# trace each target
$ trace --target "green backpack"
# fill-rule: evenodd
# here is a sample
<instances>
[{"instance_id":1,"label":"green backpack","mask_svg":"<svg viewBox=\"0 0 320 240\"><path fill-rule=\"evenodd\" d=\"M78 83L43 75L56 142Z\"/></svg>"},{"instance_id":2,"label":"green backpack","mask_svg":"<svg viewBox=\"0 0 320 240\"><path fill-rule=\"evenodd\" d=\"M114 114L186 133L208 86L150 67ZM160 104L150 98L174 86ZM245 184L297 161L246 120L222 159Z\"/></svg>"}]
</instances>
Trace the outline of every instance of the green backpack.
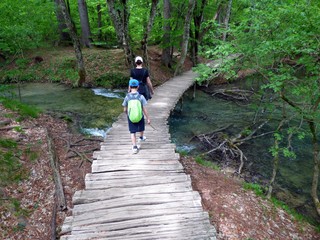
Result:
<instances>
[{"instance_id":1,"label":"green backpack","mask_svg":"<svg viewBox=\"0 0 320 240\"><path fill-rule=\"evenodd\" d=\"M136 123L137 123L142 119L143 115L142 105L141 100L141 95L139 94L135 95L131 94L128 94L128 116L131 122Z\"/></svg>"}]
</instances>

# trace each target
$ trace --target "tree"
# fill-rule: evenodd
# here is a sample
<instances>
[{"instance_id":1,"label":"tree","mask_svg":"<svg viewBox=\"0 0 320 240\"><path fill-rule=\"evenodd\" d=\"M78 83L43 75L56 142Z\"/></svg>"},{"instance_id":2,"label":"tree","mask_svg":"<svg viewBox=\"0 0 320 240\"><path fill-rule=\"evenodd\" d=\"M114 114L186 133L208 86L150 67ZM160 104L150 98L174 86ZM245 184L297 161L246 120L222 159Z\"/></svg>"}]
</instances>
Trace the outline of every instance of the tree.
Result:
<instances>
[{"instance_id":1,"label":"tree","mask_svg":"<svg viewBox=\"0 0 320 240\"><path fill-rule=\"evenodd\" d=\"M98 41L102 41L102 17L101 8L101 4L97 4L97 8L98 20L97 18L98 24L97 24L98 26Z\"/></svg>"},{"instance_id":2,"label":"tree","mask_svg":"<svg viewBox=\"0 0 320 240\"><path fill-rule=\"evenodd\" d=\"M151 6L149 20L147 26L146 26L142 42L143 55L145 62L146 67L148 68L149 62L147 50L148 40L149 35L151 31L156 13L156 9L159 2L159 0L152 0L152 4Z\"/></svg>"},{"instance_id":3,"label":"tree","mask_svg":"<svg viewBox=\"0 0 320 240\"><path fill-rule=\"evenodd\" d=\"M60 38L59 41L62 42L70 42L72 41L70 36L68 32L66 31L67 27L66 22L65 24L64 16L62 12L60 7L59 6L59 0L55 0L55 6L56 4L55 13L57 18L58 24L58 30Z\"/></svg>"},{"instance_id":4,"label":"tree","mask_svg":"<svg viewBox=\"0 0 320 240\"><path fill-rule=\"evenodd\" d=\"M81 28L82 32L81 36L82 38L82 44L90 48L92 40L91 39L91 34L89 21L88 14L87 5L85 0L78 0L78 8L80 20Z\"/></svg>"},{"instance_id":5,"label":"tree","mask_svg":"<svg viewBox=\"0 0 320 240\"><path fill-rule=\"evenodd\" d=\"M130 44L129 33L128 29L129 19L129 12L127 2L127 0L116 1L114 0L107 0L108 8L110 16L113 22L114 28L115 28L118 41L118 43L124 50L126 58L126 62L129 66L134 67L133 60L133 56Z\"/></svg>"},{"instance_id":6,"label":"tree","mask_svg":"<svg viewBox=\"0 0 320 240\"><path fill-rule=\"evenodd\" d=\"M13 54L19 54L22 58L24 50L33 49L42 46L44 42L50 40L52 43L58 40L56 25L56 17L54 13L54 2L48 1L26 0L16 1L2 0L0 3L0 10L1 14L0 21L0 51L2 55L7 56Z\"/></svg>"},{"instance_id":7,"label":"tree","mask_svg":"<svg viewBox=\"0 0 320 240\"><path fill-rule=\"evenodd\" d=\"M228 26L229 28L229 23L231 12L232 4L232 0L229 0L228 3L227 7L226 14L224 21L225 32L224 30L223 35L223 41L226 41Z\"/></svg>"},{"instance_id":8,"label":"tree","mask_svg":"<svg viewBox=\"0 0 320 240\"><path fill-rule=\"evenodd\" d=\"M81 86L85 83L86 79L86 72L82 53L79 39L76 33L76 30L74 24L73 24L68 10L64 0L59 0L59 5L64 16L65 21L70 33L72 39L75 52L77 60L78 70L79 80L75 84L75 86Z\"/></svg>"},{"instance_id":9,"label":"tree","mask_svg":"<svg viewBox=\"0 0 320 240\"><path fill-rule=\"evenodd\" d=\"M171 68L172 59L171 40L171 36L170 38L171 32L170 20L171 16L171 7L170 0L163 0L163 32L164 32L162 41L163 47L161 59L162 63L167 67Z\"/></svg>"},{"instance_id":10,"label":"tree","mask_svg":"<svg viewBox=\"0 0 320 240\"><path fill-rule=\"evenodd\" d=\"M318 193L319 167L320 163L319 148L319 135L317 131L320 125L320 74L319 57L320 47L319 43L320 21L317 15L320 9L320 3L315 1L306 3L305 1L300 2L289 0L282 1L274 0L262 1L242 1L234 3L239 11L233 12L233 16L228 33L231 37L223 41L215 39L211 43L214 49L205 49L207 56L224 59L228 56L237 53L241 53L241 61L234 60L228 61L211 71L211 75L219 72L224 74L229 73L229 79L234 79L238 69L246 70L252 68L257 75L256 80L259 76L263 81L262 90L267 91L272 90L284 103L288 104L304 122L308 126L295 128L301 130L295 135L301 138L307 129L313 146L313 172L311 186L311 196L318 214L320 215L320 207ZM284 135L278 130L278 138ZM280 145L275 141L275 148Z\"/></svg>"},{"instance_id":11,"label":"tree","mask_svg":"<svg viewBox=\"0 0 320 240\"><path fill-rule=\"evenodd\" d=\"M185 19L184 26L184 30L182 39L181 56L176 67L174 75L179 75L182 71L182 67L184 63L187 53L188 50L189 36L190 27L191 17L194 9L195 3L196 0L189 0L189 2L187 12Z\"/></svg>"}]
</instances>

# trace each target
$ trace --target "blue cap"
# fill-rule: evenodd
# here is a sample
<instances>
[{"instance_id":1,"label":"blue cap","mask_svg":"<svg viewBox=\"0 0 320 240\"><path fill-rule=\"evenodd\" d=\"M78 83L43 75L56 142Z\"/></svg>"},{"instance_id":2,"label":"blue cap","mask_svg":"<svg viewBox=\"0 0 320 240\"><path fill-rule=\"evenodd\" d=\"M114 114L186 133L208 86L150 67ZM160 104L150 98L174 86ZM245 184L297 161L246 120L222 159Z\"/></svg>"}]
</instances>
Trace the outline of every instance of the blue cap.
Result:
<instances>
[{"instance_id":1,"label":"blue cap","mask_svg":"<svg viewBox=\"0 0 320 240\"><path fill-rule=\"evenodd\" d=\"M139 85L139 81L135 79L130 79L129 84L130 87L138 87Z\"/></svg>"}]
</instances>

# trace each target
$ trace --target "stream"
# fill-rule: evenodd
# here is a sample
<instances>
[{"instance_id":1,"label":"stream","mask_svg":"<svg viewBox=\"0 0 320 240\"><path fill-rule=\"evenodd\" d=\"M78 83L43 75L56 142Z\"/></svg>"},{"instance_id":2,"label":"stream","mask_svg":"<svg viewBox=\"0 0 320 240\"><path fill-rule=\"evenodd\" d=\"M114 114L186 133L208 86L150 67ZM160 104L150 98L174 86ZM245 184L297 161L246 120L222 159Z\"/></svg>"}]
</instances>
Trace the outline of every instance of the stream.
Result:
<instances>
[{"instance_id":1,"label":"stream","mask_svg":"<svg viewBox=\"0 0 320 240\"><path fill-rule=\"evenodd\" d=\"M64 118L72 119L75 130L87 134L104 137L109 128L123 110L121 104L125 95L125 90L109 90L101 88L86 89L84 88L70 88L64 85L48 83L29 83L20 85L21 102L33 105L45 112L59 113L60 116ZM16 88L15 92L18 97L19 94L17 88Z\"/></svg>"},{"instance_id":2,"label":"stream","mask_svg":"<svg viewBox=\"0 0 320 240\"><path fill-rule=\"evenodd\" d=\"M226 126L230 126L225 131L229 136L233 136L249 125L252 121L255 111L247 105L240 105L233 102L210 96L202 91L197 90L193 99L193 88L184 93L183 99L182 110L179 102L169 118L170 132L172 137L172 141L176 143L178 150L195 156L204 152L191 139L196 135L208 133ZM302 214L309 216L313 219L319 221L310 194L313 171L313 163L311 139L307 137L302 141L295 140L292 144L297 158L286 158L282 157L280 161L279 171L276 179L274 191L278 199L282 200ZM269 150L273 143L273 136L271 134L263 137L248 141L247 143L239 146L249 161L244 166L248 181L263 184L268 182L272 173L272 164L273 158ZM271 123L263 127L266 132L273 130L277 126Z\"/></svg>"},{"instance_id":3,"label":"stream","mask_svg":"<svg viewBox=\"0 0 320 240\"><path fill-rule=\"evenodd\" d=\"M28 83L20 86L21 102L34 105L45 112L58 114L72 119L76 129L83 133L104 137L107 133L112 124L123 110L121 106L126 90L110 90L99 88L90 89L78 88L70 88L63 85L48 83ZM193 100L193 90L187 90L183 97L182 111L179 102L168 119L172 141L177 144L177 149L195 155L201 153L199 146L191 139L196 135L208 133L228 125L227 133L231 135L238 133L242 129L250 124L255 113L253 109L245 105L241 105L211 96L199 90L196 90L196 98ZM312 148L309 138L294 143L297 158L282 158L279 172L277 176L275 191L277 198L286 202L289 206L293 207L301 213L319 221L316 215L310 195L313 163L312 158ZM269 180L272 169L272 156L269 150L273 142L272 135L255 139L240 147L250 162L245 165L245 170L251 175L251 181L259 183L265 183ZM265 126L271 130L274 126Z\"/></svg>"}]
</instances>

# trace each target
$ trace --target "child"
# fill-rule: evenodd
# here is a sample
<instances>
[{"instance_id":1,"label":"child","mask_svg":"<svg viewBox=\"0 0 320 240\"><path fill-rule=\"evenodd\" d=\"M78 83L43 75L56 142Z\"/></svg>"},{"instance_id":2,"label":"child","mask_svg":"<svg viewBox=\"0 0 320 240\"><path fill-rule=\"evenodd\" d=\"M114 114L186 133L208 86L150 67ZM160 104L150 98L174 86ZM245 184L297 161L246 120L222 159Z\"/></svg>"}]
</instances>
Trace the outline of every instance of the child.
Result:
<instances>
[{"instance_id":1,"label":"child","mask_svg":"<svg viewBox=\"0 0 320 240\"><path fill-rule=\"evenodd\" d=\"M144 115L147 119L147 123L150 124L151 122L147 112L146 106L147 102L144 96L138 93L139 83L139 81L134 79L130 79L129 84L129 92L125 98L122 104L124 108L124 112L127 114L128 118L128 122L129 130L131 134L132 146L132 150L134 154L138 153L140 146L137 145L136 138L136 133L139 132L140 134L138 142L139 141L145 141L146 137L144 136L145 124L144 119ZM133 99L137 100L138 99L140 101L142 109L143 114L141 119L139 122L135 123L130 120L129 117L130 111L129 113L128 107L129 101L133 100Z\"/></svg>"}]
</instances>

